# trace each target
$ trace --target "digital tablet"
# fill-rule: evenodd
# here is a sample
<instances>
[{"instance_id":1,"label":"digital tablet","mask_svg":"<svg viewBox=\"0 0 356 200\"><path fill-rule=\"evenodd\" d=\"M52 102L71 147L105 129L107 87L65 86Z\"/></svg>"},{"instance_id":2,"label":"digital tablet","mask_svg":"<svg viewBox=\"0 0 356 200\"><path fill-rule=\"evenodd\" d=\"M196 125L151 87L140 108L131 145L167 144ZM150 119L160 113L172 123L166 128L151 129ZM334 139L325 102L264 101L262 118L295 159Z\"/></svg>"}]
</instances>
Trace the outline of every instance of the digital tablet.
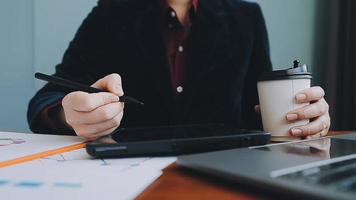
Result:
<instances>
[{"instance_id":1,"label":"digital tablet","mask_svg":"<svg viewBox=\"0 0 356 200\"><path fill-rule=\"evenodd\" d=\"M152 127L130 128L121 128L109 135L87 144L86 149L89 155L97 158L120 157L162 156L169 156L205 152L226 149L236 148L266 144L270 138L270 134L262 131L247 130L239 129L223 125L224 124L210 124L208 125L192 125L172 126Z\"/></svg>"}]
</instances>

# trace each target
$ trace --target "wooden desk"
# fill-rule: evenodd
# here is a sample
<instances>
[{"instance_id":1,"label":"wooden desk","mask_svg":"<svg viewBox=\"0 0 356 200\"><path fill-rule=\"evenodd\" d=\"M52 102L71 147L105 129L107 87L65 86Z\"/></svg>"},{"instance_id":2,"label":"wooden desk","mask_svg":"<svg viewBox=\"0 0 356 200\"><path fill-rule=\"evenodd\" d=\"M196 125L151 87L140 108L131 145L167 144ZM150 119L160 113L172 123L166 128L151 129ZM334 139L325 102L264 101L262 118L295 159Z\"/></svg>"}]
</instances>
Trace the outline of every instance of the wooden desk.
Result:
<instances>
[{"instance_id":1,"label":"wooden desk","mask_svg":"<svg viewBox=\"0 0 356 200\"><path fill-rule=\"evenodd\" d=\"M164 174L151 185L141 194L137 198L138 200L155 199L176 199L193 200L202 199L206 200L211 199L237 199L246 200L265 199L272 196L270 194L241 185L231 184L215 179L209 178L178 167L174 164L164 170ZM350 131L340 131L336 132L329 132L329 135L335 135L352 133Z\"/></svg>"}]
</instances>

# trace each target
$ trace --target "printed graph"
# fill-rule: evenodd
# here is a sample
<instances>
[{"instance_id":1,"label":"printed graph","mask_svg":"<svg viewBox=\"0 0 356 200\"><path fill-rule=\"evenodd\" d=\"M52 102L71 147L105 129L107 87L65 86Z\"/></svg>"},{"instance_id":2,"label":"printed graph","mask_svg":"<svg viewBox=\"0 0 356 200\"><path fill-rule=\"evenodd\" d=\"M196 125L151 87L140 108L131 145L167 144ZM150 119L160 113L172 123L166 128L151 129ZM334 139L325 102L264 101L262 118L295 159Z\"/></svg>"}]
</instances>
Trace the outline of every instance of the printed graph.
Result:
<instances>
[{"instance_id":1,"label":"printed graph","mask_svg":"<svg viewBox=\"0 0 356 200\"><path fill-rule=\"evenodd\" d=\"M53 163L71 165L90 164L91 166L108 167L114 167L119 171L121 172L130 170L136 168L138 168L144 164L152 159L151 157L139 158L133 158L111 159L93 159L87 155L84 149L79 149L81 150L76 150L74 151L43 158L39 161L45 164L48 163Z\"/></svg>"},{"instance_id":2,"label":"printed graph","mask_svg":"<svg viewBox=\"0 0 356 200\"><path fill-rule=\"evenodd\" d=\"M25 143L26 141L22 139L5 138L0 138L0 147L3 146L17 145Z\"/></svg>"}]
</instances>

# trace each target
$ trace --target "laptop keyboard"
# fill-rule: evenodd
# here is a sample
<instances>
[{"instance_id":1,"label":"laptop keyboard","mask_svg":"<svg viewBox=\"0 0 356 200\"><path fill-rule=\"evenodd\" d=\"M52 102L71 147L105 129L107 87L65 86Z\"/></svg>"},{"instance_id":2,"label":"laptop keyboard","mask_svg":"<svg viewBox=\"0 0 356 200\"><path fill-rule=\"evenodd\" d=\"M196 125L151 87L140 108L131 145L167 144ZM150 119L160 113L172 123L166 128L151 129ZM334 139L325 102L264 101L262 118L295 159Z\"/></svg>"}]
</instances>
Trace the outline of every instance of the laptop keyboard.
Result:
<instances>
[{"instance_id":1,"label":"laptop keyboard","mask_svg":"<svg viewBox=\"0 0 356 200\"><path fill-rule=\"evenodd\" d=\"M343 161L329 164L317 167L314 167L295 172L280 176L277 178L286 179L291 181L295 181L307 184L318 185L323 187L327 187L329 189L338 191L356 193L356 158Z\"/></svg>"}]
</instances>

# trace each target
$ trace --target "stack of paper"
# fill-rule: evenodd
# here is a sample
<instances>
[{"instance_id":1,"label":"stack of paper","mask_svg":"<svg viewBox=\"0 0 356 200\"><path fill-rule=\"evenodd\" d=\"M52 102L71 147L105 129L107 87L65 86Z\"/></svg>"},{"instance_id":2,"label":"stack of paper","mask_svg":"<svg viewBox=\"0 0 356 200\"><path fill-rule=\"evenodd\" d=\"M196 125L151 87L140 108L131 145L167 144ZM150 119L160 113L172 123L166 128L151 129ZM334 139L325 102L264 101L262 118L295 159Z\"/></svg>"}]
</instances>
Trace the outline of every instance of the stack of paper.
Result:
<instances>
[{"instance_id":1,"label":"stack of paper","mask_svg":"<svg viewBox=\"0 0 356 200\"><path fill-rule=\"evenodd\" d=\"M85 152L85 148L48 157L4 168L0 168L0 189L1 199L12 200L34 199L38 200L45 199L47 200L66 199L132 199L142 192L145 188L161 175L161 170L176 160L176 157L156 158L140 158L118 159L93 159ZM62 146L60 143L62 136L52 136L56 142L49 138L42 142L56 143L56 147ZM19 139L23 139L27 141L34 141L34 138L42 135L29 135L33 138L21 137L23 135L14 135ZM7 153L9 153L9 148L0 144L1 158L14 158L8 155L3 155L3 147L7 148ZM10 145L17 148L26 144L12 144ZM15 148L13 153L17 155L24 155L25 153L16 152ZM69 144L73 142L69 142L64 136L63 140ZM51 146L44 144L48 150ZM1 133L0 138L5 138ZM21 151L27 149L23 147ZM37 144L36 147L31 146L38 149Z\"/></svg>"}]
</instances>

